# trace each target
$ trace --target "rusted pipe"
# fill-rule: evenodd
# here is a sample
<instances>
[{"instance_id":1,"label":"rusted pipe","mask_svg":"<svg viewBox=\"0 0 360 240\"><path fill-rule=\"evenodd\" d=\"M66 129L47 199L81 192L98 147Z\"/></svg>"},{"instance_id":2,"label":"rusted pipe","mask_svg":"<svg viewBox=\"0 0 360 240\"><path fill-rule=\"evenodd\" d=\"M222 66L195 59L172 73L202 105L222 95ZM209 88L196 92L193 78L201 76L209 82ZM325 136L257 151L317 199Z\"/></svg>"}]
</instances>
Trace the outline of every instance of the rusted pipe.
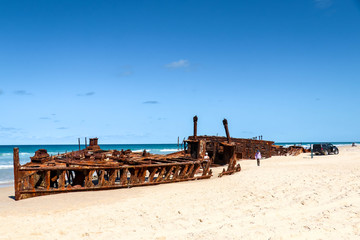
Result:
<instances>
[{"instance_id":1,"label":"rusted pipe","mask_svg":"<svg viewBox=\"0 0 360 240\"><path fill-rule=\"evenodd\" d=\"M15 196L15 200L19 200L20 198L20 188L19 173L19 169L20 165L19 160L19 148L14 148L13 151L13 155L14 173L14 186Z\"/></svg>"},{"instance_id":2,"label":"rusted pipe","mask_svg":"<svg viewBox=\"0 0 360 240\"><path fill-rule=\"evenodd\" d=\"M194 134L193 137L194 135L194 140L196 140L197 136L197 124L198 118L196 115L193 117L194 127Z\"/></svg>"},{"instance_id":3,"label":"rusted pipe","mask_svg":"<svg viewBox=\"0 0 360 240\"><path fill-rule=\"evenodd\" d=\"M228 123L226 118L225 120L224 118L223 123L225 130L228 143L231 143L231 140L228 128Z\"/></svg>"}]
</instances>

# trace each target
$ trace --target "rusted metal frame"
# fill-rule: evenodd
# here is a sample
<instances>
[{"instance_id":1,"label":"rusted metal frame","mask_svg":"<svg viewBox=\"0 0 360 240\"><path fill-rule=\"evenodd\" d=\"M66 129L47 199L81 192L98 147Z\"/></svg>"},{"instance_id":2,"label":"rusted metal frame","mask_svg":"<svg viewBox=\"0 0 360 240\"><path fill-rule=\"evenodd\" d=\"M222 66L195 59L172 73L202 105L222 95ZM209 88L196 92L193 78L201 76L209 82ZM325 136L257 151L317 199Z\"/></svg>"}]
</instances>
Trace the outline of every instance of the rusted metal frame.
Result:
<instances>
[{"instance_id":1,"label":"rusted metal frame","mask_svg":"<svg viewBox=\"0 0 360 240\"><path fill-rule=\"evenodd\" d=\"M146 160L151 160L151 161L153 164L158 162L163 163L170 163L177 162L182 163L180 162L194 161L194 159L189 158L191 157L186 157L180 156L175 158L167 157L163 158L165 157L158 158L160 157L153 157L155 158L148 159Z\"/></svg>"},{"instance_id":2,"label":"rusted metal frame","mask_svg":"<svg viewBox=\"0 0 360 240\"><path fill-rule=\"evenodd\" d=\"M240 172L241 171L241 167L240 164L237 164L235 167L236 161L237 160L235 160L230 163L229 164L227 169L226 171L224 167L223 171L218 175L218 177L222 177L224 175L230 175L236 172Z\"/></svg>"},{"instance_id":3,"label":"rusted metal frame","mask_svg":"<svg viewBox=\"0 0 360 240\"><path fill-rule=\"evenodd\" d=\"M189 176L191 178L193 178L196 173L197 173L201 166L200 163L196 163L198 164L194 164L194 167L192 171Z\"/></svg>"},{"instance_id":4,"label":"rusted metal frame","mask_svg":"<svg viewBox=\"0 0 360 240\"><path fill-rule=\"evenodd\" d=\"M35 188L35 174L33 174L29 176L29 188L32 190L36 189Z\"/></svg>"},{"instance_id":5,"label":"rusted metal frame","mask_svg":"<svg viewBox=\"0 0 360 240\"><path fill-rule=\"evenodd\" d=\"M100 186L95 186L91 188L81 187L77 188L53 189L48 190L44 189L26 190L19 190L20 194L25 194L34 193L32 194L51 193L70 192L83 191L88 191L101 190L114 189L130 187L144 186L151 185L156 185L160 184L169 183L179 182L193 180L207 179L211 177L211 175L207 175L205 176L197 176L192 178L182 179L171 179L166 181L158 182L147 182L128 185L124 185L116 184L118 185Z\"/></svg>"},{"instance_id":6,"label":"rusted metal frame","mask_svg":"<svg viewBox=\"0 0 360 240\"><path fill-rule=\"evenodd\" d=\"M176 162L181 163L192 161L193 161L195 160L189 157L177 157L176 160ZM174 158L165 158L170 162L174 162Z\"/></svg>"},{"instance_id":7,"label":"rusted metal frame","mask_svg":"<svg viewBox=\"0 0 360 240\"><path fill-rule=\"evenodd\" d=\"M150 172L148 179L148 182L152 182L154 181L154 177L158 170L158 167L152 167L154 168L149 168L149 172Z\"/></svg>"},{"instance_id":8,"label":"rusted metal frame","mask_svg":"<svg viewBox=\"0 0 360 240\"><path fill-rule=\"evenodd\" d=\"M50 185L50 171L45 171L45 187L48 191L49 190L51 186Z\"/></svg>"},{"instance_id":9,"label":"rusted metal frame","mask_svg":"<svg viewBox=\"0 0 360 240\"><path fill-rule=\"evenodd\" d=\"M157 177L154 182L158 183L159 182L163 181L164 173L166 172L166 168L165 166L161 166L160 169L161 169Z\"/></svg>"},{"instance_id":10,"label":"rusted metal frame","mask_svg":"<svg viewBox=\"0 0 360 240\"><path fill-rule=\"evenodd\" d=\"M236 165L236 167L230 170L226 170L226 172L224 168L223 170L218 176L218 177L222 177L224 175L230 175L236 173L234 172L239 172L241 171L241 167L240 164Z\"/></svg>"},{"instance_id":11,"label":"rusted metal frame","mask_svg":"<svg viewBox=\"0 0 360 240\"><path fill-rule=\"evenodd\" d=\"M183 178L171 179L166 180L160 177L163 181L154 182L156 181L150 182L151 181L128 184L116 184L103 186L101 185L96 185L92 187L84 187L76 188L72 188L70 185L66 188L58 188L42 189L44 188L38 189L26 190L21 190L19 191L20 195L18 199L27 198L29 194L31 194L30 198L31 197L49 194L63 192L80 191L99 190L112 189L128 187L144 186L149 185L153 185L165 183L168 183L184 181L210 178L212 174L207 174L209 175L201 176L191 176L187 178ZM191 175L193 175L197 170L200 166L198 165L199 166L193 168ZM87 176L91 176L89 172ZM166 169L166 166L161 168ZM191 166L190 169L188 170L191 170Z\"/></svg>"},{"instance_id":12,"label":"rusted metal frame","mask_svg":"<svg viewBox=\"0 0 360 240\"><path fill-rule=\"evenodd\" d=\"M179 165L177 166L176 166L174 171L173 174L172 179L177 179L180 173L181 166L182 167L184 167Z\"/></svg>"},{"instance_id":13,"label":"rusted metal frame","mask_svg":"<svg viewBox=\"0 0 360 240\"><path fill-rule=\"evenodd\" d=\"M117 169L113 169L109 170L109 185L114 185L118 174L117 174L119 170Z\"/></svg>"},{"instance_id":14,"label":"rusted metal frame","mask_svg":"<svg viewBox=\"0 0 360 240\"><path fill-rule=\"evenodd\" d=\"M166 169L166 173L164 179L164 181L166 181L170 179L171 174L173 174L173 170L175 169L175 166L170 166L172 167L167 167Z\"/></svg>"},{"instance_id":15,"label":"rusted metal frame","mask_svg":"<svg viewBox=\"0 0 360 240\"><path fill-rule=\"evenodd\" d=\"M92 163L90 160L88 163L79 161L67 161L55 160L56 162L69 164L73 165L86 166L96 166L101 167L105 166L105 167L113 165L116 166L120 166L120 163L106 163L102 164L96 163Z\"/></svg>"},{"instance_id":16,"label":"rusted metal frame","mask_svg":"<svg viewBox=\"0 0 360 240\"><path fill-rule=\"evenodd\" d=\"M105 179L105 170L97 170L99 171L95 171L97 172L98 180L98 185L101 186L105 186L107 183Z\"/></svg>"},{"instance_id":17,"label":"rusted metal frame","mask_svg":"<svg viewBox=\"0 0 360 240\"><path fill-rule=\"evenodd\" d=\"M65 167L67 166L55 167L48 167L50 166L42 167L28 167L21 166L18 171L36 171L40 170L44 171L48 170L52 171L61 170L72 170L70 171L79 170L84 170L91 169L95 170L110 169L130 168L143 167L152 167L156 166L158 167L169 166L173 166L182 165L188 163L200 163L200 161L179 162L176 162L176 158L173 163L154 164L140 165L133 165L113 166L92 166L94 167L89 166L85 168L86 167L77 167L73 166Z\"/></svg>"},{"instance_id":18,"label":"rusted metal frame","mask_svg":"<svg viewBox=\"0 0 360 240\"><path fill-rule=\"evenodd\" d=\"M58 182L58 186L59 184L58 188L63 189L65 188L66 181L65 180L65 172L67 171L61 170L63 171L59 171L58 174L58 180L59 178Z\"/></svg>"},{"instance_id":19,"label":"rusted metal frame","mask_svg":"<svg viewBox=\"0 0 360 240\"><path fill-rule=\"evenodd\" d=\"M140 169L138 168L133 168L135 169L129 168L129 171L131 175L130 176L129 183L127 184L137 184L139 182L138 179L138 174Z\"/></svg>"},{"instance_id":20,"label":"rusted metal frame","mask_svg":"<svg viewBox=\"0 0 360 240\"><path fill-rule=\"evenodd\" d=\"M20 161L19 158L19 148L14 148L13 151L13 156L14 174L14 186L15 196L15 200L19 200L20 198L20 194L21 182L19 176Z\"/></svg>"},{"instance_id":21,"label":"rusted metal frame","mask_svg":"<svg viewBox=\"0 0 360 240\"><path fill-rule=\"evenodd\" d=\"M85 171L85 186L89 188L94 186L93 182L92 181L93 179L92 178L95 171L96 170L88 169L86 170Z\"/></svg>"},{"instance_id":22,"label":"rusted metal frame","mask_svg":"<svg viewBox=\"0 0 360 240\"><path fill-rule=\"evenodd\" d=\"M151 164L162 164L171 163L174 161L165 160L167 159L153 159L152 161L151 159Z\"/></svg>"},{"instance_id":23,"label":"rusted metal frame","mask_svg":"<svg viewBox=\"0 0 360 240\"><path fill-rule=\"evenodd\" d=\"M186 173L185 171L184 178L189 178L192 173L194 169L195 164L191 164L189 169L188 169Z\"/></svg>"},{"instance_id":24,"label":"rusted metal frame","mask_svg":"<svg viewBox=\"0 0 360 240\"><path fill-rule=\"evenodd\" d=\"M203 167L203 175L202 173L203 176L207 174L208 174L210 167L211 163L210 159L209 161L203 163L203 165L206 165L204 166Z\"/></svg>"},{"instance_id":25,"label":"rusted metal frame","mask_svg":"<svg viewBox=\"0 0 360 240\"><path fill-rule=\"evenodd\" d=\"M120 183L121 185L125 185L128 184L127 176L128 172L128 168L123 168L118 170L120 170Z\"/></svg>"},{"instance_id":26,"label":"rusted metal frame","mask_svg":"<svg viewBox=\"0 0 360 240\"><path fill-rule=\"evenodd\" d=\"M143 167L145 168L141 168L138 175L138 181L141 183L146 181L147 167Z\"/></svg>"},{"instance_id":27,"label":"rusted metal frame","mask_svg":"<svg viewBox=\"0 0 360 240\"><path fill-rule=\"evenodd\" d=\"M195 161L187 157L179 158L154 159L144 160L138 160L135 165L121 165L117 163L98 164L84 161L74 161L67 156L73 157L74 153L65 155L67 159L58 161L65 165L61 166L52 166L49 164L57 164L46 162L38 165L26 164L22 166L15 160L16 154L14 149L14 174L15 178L23 189L14 190L19 194L21 192L17 199L48 194L55 192L79 191L83 191L97 189L107 189L130 186L150 185L162 183L177 182L183 180L188 180L208 178L212 175L195 176L201 166L200 161ZM80 182L76 184L85 185L81 187L72 187L73 172L83 172L84 176L83 184ZM96 171L97 183L93 183L93 176ZM130 169L133 173L130 175L130 179L128 182L127 174ZM50 157L49 161L55 161L55 157ZM163 163L154 164L158 160ZM105 175L109 175L108 180L105 179ZM118 176L119 184L115 184ZM149 170L148 179L146 176ZM21 194L26 194L26 196L21 196ZM155 177L158 172L158 178ZM76 166L69 166L73 164Z\"/></svg>"},{"instance_id":28,"label":"rusted metal frame","mask_svg":"<svg viewBox=\"0 0 360 240\"><path fill-rule=\"evenodd\" d=\"M181 170L179 174L179 178L182 179L184 178L189 167L189 165L185 165L183 169Z\"/></svg>"}]
</instances>

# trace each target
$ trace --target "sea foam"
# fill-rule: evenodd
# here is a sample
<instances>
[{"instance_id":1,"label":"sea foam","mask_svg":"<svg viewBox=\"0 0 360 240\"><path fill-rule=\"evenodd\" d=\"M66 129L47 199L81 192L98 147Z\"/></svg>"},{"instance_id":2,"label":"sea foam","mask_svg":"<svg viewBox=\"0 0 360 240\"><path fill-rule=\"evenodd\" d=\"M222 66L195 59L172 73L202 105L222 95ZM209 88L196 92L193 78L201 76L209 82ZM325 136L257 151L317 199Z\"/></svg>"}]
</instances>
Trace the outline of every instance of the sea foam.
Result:
<instances>
[{"instance_id":1,"label":"sea foam","mask_svg":"<svg viewBox=\"0 0 360 240\"><path fill-rule=\"evenodd\" d=\"M12 169L13 167L13 165L0 165L0 169Z\"/></svg>"},{"instance_id":2,"label":"sea foam","mask_svg":"<svg viewBox=\"0 0 360 240\"><path fill-rule=\"evenodd\" d=\"M176 152L180 150L177 149L161 149L160 152Z\"/></svg>"}]
</instances>

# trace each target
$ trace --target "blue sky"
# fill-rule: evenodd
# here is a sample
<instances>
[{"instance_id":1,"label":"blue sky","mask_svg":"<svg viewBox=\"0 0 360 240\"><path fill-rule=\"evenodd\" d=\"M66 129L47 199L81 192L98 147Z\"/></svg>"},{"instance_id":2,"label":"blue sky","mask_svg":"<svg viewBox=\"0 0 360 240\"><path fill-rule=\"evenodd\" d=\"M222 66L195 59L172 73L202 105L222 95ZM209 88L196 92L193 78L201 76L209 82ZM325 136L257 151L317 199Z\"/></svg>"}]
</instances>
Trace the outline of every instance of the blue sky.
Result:
<instances>
[{"instance_id":1,"label":"blue sky","mask_svg":"<svg viewBox=\"0 0 360 240\"><path fill-rule=\"evenodd\" d=\"M0 0L0 144L37 144L76 143L78 137L100 137L99 143L175 143L179 135L181 139L192 134L192 116L199 115L198 134L225 135L221 119L228 118L231 137L246 138L261 135L266 139L280 142L293 141L359 141L360 127L360 2L355 0L328 0L278 1L256 0L232 1L90 1L15 1Z\"/></svg>"}]
</instances>

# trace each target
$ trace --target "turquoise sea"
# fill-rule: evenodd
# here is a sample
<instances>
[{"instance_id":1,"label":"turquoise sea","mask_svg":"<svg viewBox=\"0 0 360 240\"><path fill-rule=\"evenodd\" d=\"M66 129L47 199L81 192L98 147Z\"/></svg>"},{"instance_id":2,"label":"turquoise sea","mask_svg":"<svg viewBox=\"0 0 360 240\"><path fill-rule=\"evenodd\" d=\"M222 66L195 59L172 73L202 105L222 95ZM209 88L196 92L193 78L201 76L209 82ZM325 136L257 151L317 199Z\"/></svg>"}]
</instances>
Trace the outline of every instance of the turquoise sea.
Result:
<instances>
[{"instance_id":1,"label":"turquoise sea","mask_svg":"<svg viewBox=\"0 0 360 240\"><path fill-rule=\"evenodd\" d=\"M78 150L78 145L12 145L0 145L0 187L5 186L12 185L13 181L13 147L19 147L20 157L20 163L23 164L30 161L30 157L34 155L35 151L39 149L46 149L50 155L55 155L55 154ZM137 151L141 152L145 149L149 152L155 154L166 154L178 151L178 147L177 144L103 144L99 146L105 150L111 149L124 150L130 149L133 151ZM293 145L301 145L305 147L305 148L309 148L311 144L316 142L285 142L283 143L276 143L274 144L285 146L285 147ZM338 146L345 145L351 145L353 142L332 142L333 144ZM83 144L80 148L84 148Z\"/></svg>"}]
</instances>

